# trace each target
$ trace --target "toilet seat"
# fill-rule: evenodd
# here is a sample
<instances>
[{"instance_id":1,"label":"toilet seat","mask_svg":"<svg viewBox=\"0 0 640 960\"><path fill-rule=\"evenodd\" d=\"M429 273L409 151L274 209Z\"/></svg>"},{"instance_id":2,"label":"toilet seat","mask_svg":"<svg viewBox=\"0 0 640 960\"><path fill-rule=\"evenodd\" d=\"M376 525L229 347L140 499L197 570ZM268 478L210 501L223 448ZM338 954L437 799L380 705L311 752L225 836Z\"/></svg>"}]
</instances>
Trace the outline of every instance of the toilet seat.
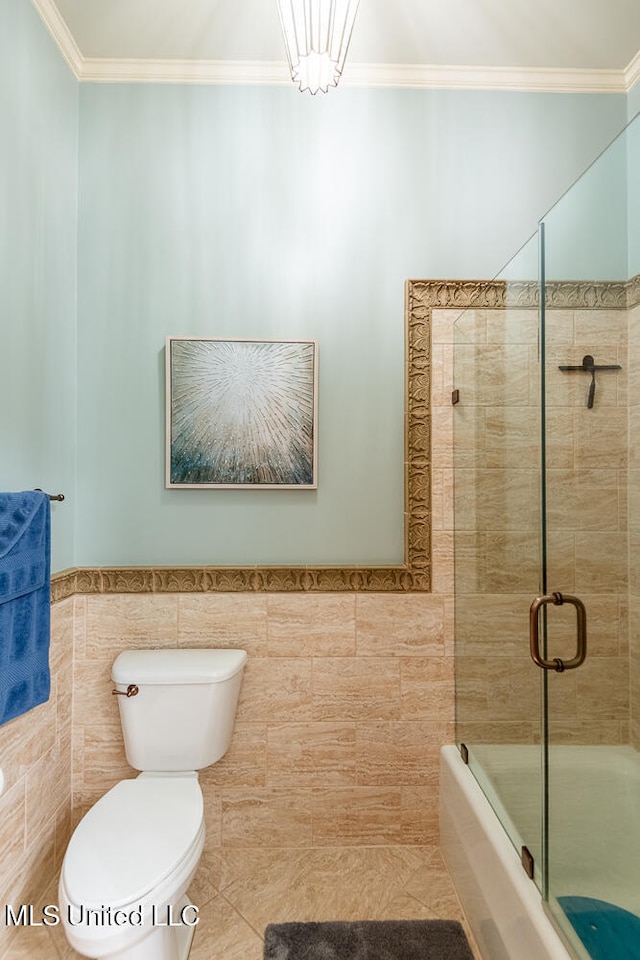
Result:
<instances>
[{"instance_id":1,"label":"toilet seat","mask_svg":"<svg viewBox=\"0 0 640 960\"><path fill-rule=\"evenodd\" d=\"M134 779L121 781L104 795L88 812L77 827L69 843L64 860L61 880L68 900L89 909L99 909L107 904L116 909L143 901L149 893L157 891L167 877L180 872L180 864L191 859L194 853L199 857L203 841L203 800L196 773L166 775L160 774L142 774Z\"/></svg>"}]
</instances>

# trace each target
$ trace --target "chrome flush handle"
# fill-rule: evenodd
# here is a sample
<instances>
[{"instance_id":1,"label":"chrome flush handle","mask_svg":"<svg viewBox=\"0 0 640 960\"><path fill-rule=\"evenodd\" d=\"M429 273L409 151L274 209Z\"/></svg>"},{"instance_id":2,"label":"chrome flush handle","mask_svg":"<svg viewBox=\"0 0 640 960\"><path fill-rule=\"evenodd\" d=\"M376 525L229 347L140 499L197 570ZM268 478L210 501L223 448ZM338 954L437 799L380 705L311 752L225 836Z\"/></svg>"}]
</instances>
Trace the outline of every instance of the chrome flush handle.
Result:
<instances>
[{"instance_id":1,"label":"chrome flush handle","mask_svg":"<svg viewBox=\"0 0 640 960\"><path fill-rule=\"evenodd\" d=\"M543 669L559 672L579 667L585 661L587 639L586 610L582 601L576 597L555 592L549 595L544 595L535 599L530 608L530 654L534 663ZM576 607L577 625L577 646L576 655L569 660L563 661L560 657L549 660L543 658L540 652L539 633L539 611L546 604L561 605L568 603Z\"/></svg>"}]
</instances>

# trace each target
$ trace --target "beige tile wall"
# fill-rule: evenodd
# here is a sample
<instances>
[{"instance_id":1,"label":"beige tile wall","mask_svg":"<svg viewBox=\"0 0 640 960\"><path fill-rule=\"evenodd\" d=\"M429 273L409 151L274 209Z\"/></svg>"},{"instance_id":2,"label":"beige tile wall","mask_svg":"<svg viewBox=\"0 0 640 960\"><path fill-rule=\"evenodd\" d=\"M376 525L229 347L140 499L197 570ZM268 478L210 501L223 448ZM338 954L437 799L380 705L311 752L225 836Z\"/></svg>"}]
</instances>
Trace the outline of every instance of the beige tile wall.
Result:
<instances>
[{"instance_id":1,"label":"beige tile wall","mask_svg":"<svg viewBox=\"0 0 640 960\"><path fill-rule=\"evenodd\" d=\"M73 600L68 600L52 607L51 656L52 691L49 701L0 727L0 763L5 777L5 788L0 800L0 853L1 875L0 956L4 953L15 929L5 924L5 905L11 905L17 911L21 904L33 904L59 868L71 831L71 738L72 702Z\"/></svg>"},{"instance_id":2,"label":"beige tile wall","mask_svg":"<svg viewBox=\"0 0 640 960\"><path fill-rule=\"evenodd\" d=\"M456 452L455 457L457 628L457 669L460 736L472 742L538 741L540 733L540 672L529 659L529 604L540 588L541 541L539 371L536 310L469 310L455 330L455 384L461 391L461 405L455 409ZM547 314L547 436L548 592L578 593L588 608L589 657L581 670L549 678L551 735L562 742L627 742L629 731L628 661L627 402L627 310L549 310ZM549 608L551 656L572 657L575 649L575 611L569 606ZM622 371L598 373L594 407L586 408L590 376L560 371L559 365L577 365L588 352L601 364L621 364Z\"/></svg>"},{"instance_id":3,"label":"beige tile wall","mask_svg":"<svg viewBox=\"0 0 640 960\"><path fill-rule=\"evenodd\" d=\"M437 835L437 757L440 744L453 741L453 665L446 637L448 603L442 595L205 594L201 595L113 595L76 598L75 711L73 749L75 819L120 777L133 775L125 760L109 670L118 651L139 646L224 646L245 648L249 654L231 749L220 763L202 772L201 780L207 801L209 846L301 846L435 842Z\"/></svg>"},{"instance_id":4,"label":"beige tile wall","mask_svg":"<svg viewBox=\"0 0 640 960\"><path fill-rule=\"evenodd\" d=\"M578 594L586 605L588 617L588 653L585 665L571 674L571 684L562 683L568 676L553 675L550 685L551 736L554 740L587 743L625 743L629 740L628 525L627 519L628 481L628 312L624 310L549 311L550 341L547 352L547 387L550 443L548 449L548 510L551 535L549 588ZM622 370L597 373L594 407L586 408L590 375L559 371L559 364L580 364L585 353L593 355L597 364L619 364ZM575 616L569 608L553 620L553 642L570 657L575 647Z\"/></svg>"}]
</instances>

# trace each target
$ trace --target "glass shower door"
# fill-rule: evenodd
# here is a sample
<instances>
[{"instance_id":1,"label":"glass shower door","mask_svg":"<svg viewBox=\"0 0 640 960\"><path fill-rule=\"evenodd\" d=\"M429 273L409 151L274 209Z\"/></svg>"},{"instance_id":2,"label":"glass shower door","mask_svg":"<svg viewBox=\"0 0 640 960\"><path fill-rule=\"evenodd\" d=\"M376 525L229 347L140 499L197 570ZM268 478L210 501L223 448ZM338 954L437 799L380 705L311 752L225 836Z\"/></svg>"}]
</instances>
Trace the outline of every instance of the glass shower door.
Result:
<instances>
[{"instance_id":1,"label":"glass shower door","mask_svg":"<svg viewBox=\"0 0 640 960\"><path fill-rule=\"evenodd\" d=\"M550 912L577 956L613 959L630 956L628 936L640 936L640 869L623 811L630 804L633 751L630 745L628 604L629 497L628 416L628 218L627 175L629 159L627 136L624 132L545 217L540 229L541 263L542 497L541 602L531 618L533 655L536 647L546 669L541 670L543 696L542 753L542 890ZM631 819L638 819L635 799Z\"/></svg>"},{"instance_id":2,"label":"glass shower door","mask_svg":"<svg viewBox=\"0 0 640 960\"><path fill-rule=\"evenodd\" d=\"M529 658L528 615L531 599L540 593L541 546L540 489L540 390L538 284L538 238L534 236L492 282L479 285L476 302L457 318L453 330L454 381L457 397L453 411L456 687L456 735L475 777L497 813L518 854L525 845L536 861L535 881L540 883L541 845L541 739L542 717L541 678Z\"/></svg>"}]
</instances>

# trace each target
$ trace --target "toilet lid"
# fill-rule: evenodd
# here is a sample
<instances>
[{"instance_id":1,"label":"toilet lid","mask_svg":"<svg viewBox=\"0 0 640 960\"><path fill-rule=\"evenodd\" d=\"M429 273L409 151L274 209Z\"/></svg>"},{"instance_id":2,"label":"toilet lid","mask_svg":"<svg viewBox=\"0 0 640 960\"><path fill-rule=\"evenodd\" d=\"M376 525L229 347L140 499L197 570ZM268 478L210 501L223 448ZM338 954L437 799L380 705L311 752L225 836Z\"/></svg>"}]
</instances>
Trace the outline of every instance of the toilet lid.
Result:
<instances>
[{"instance_id":1,"label":"toilet lid","mask_svg":"<svg viewBox=\"0 0 640 960\"><path fill-rule=\"evenodd\" d=\"M65 887L71 901L93 909L105 905L120 906L135 903L156 886L185 858L199 833L203 818L203 802L201 790L196 776L141 777L119 782L92 807L78 825L67 848L63 867Z\"/></svg>"}]
</instances>

